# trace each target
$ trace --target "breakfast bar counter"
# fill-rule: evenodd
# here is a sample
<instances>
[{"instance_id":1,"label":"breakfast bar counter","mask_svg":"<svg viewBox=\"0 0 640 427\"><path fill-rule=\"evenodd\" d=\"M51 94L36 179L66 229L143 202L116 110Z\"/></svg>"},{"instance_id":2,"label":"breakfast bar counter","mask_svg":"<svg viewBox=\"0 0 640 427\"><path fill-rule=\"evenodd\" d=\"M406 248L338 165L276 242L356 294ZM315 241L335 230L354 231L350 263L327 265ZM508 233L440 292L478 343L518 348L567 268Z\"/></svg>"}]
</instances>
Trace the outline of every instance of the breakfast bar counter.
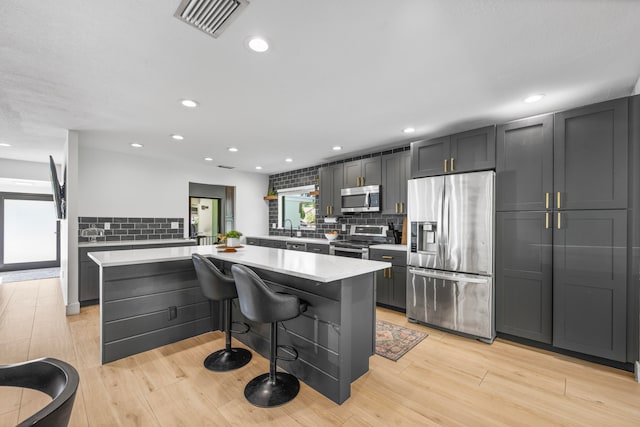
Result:
<instances>
[{"instance_id":1,"label":"breakfast bar counter","mask_svg":"<svg viewBox=\"0 0 640 427\"><path fill-rule=\"evenodd\" d=\"M105 363L180 340L221 328L223 324L221 304L210 302L202 296L191 258L192 254L197 253L208 257L225 272L229 273L231 265L238 263L250 267L274 290L293 294L308 303L308 310L299 317L280 323L278 333L278 344L294 346L300 355L296 361L279 361L280 366L335 402L342 403L350 396L350 384L369 370L369 357L375 353L375 272L390 267L389 263L255 246L242 247L235 252L224 252L215 246L192 246L90 253L89 257L100 266L100 295L101 359ZM249 323L250 331L246 334L233 334L235 338L267 358L269 351L269 324L254 323L243 317L236 299L232 305L234 321Z\"/></svg>"}]
</instances>

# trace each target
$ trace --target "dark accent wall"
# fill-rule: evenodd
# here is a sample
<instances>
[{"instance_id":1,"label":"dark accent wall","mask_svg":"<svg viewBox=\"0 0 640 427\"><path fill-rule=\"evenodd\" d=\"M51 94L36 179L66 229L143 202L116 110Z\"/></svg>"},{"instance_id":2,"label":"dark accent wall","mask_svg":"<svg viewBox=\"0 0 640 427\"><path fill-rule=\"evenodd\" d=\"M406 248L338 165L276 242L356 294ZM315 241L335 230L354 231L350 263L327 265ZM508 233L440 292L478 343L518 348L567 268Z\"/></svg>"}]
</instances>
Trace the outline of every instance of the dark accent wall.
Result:
<instances>
[{"instance_id":1,"label":"dark accent wall","mask_svg":"<svg viewBox=\"0 0 640 427\"><path fill-rule=\"evenodd\" d=\"M363 213L345 214L338 218L338 222L334 224L326 224L319 214L319 195L316 199L316 212L317 222L315 231L302 230L302 237L313 238L324 238L324 233L331 230L337 230L341 235L349 233L349 227L342 232L342 224L353 225L369 224L374 225L387 225L391 221L397 229L401 229L406 215L383 215L379 213ZM277 190L308 185L319 185L318 168L366 158L377 157L388 154L409 150L411 146L405 146L396 149L343 159L336 161L296 170L276 174L269 176L269 190ZM288 235L290 231L281 229L272 229L271 225L278 222L278 200L269 200L269 236Z\"/></svg>"},{"instance_id":2,"label":"dark accent wall","mask_svg":"<svg viewBox=\"0 0 640 427\"><path fill-rule=\"evenodd\" d=\"M81 230L89 228L93 225L104 231L104 236L99 236L95 239L100 242L109 241L155 240L162 239L180 239L184 237L184 218L151 218L129 217L78 217L79 227L78 242L87 242L89 239L80 236ZM178 228L171 228L171 222L178 222ZM110 230L103 230L105 223L110 223Z\"/></svg>"}]
</instances>

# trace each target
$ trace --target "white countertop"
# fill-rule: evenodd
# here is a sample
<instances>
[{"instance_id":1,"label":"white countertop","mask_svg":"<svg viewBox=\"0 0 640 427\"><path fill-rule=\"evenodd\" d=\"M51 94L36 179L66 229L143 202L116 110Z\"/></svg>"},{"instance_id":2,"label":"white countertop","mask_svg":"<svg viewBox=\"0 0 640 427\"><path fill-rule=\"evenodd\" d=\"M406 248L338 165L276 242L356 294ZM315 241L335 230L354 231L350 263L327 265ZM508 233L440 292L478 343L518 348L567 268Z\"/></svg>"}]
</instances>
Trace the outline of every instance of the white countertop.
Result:
<instances>
[{"instance_id":1,"label":"white countertop","mask_svg":"<svg viewBox=\"0 0 640 427\"><path fill-rule=\"evenodd\" d=\"M163 244L180 243L191 242L196 243L195 239L152 239L150 240L137 240L115 241L82 242L78 243L78 247L91 247L114 246L122 246L152 244Z\"/></svg>"},{"instance_id":2,"label":"white countertop","mask_svg":"<svg viewBox=\"0 0 640 427\"><path fill-rule=\"evenodd\" d=\"M253 238L269 240L274 240L285 241L294 243L298 242L303 243L307 243L322 244L329 245L330 241L325 238L308 238L300 237L278 236L269 236L267 235L263 236L259 236L251 235L246 238Z\"/></svg>"},{"instance_id":3,"label":"white countertop","mask_svg":"<svg viewBox=\"0 0 640 427\"><path fill-rule=\"evenodd\" d=\"M390 250L406 252L407 250L407 245L397 244L378 244L376 245L372 245L368 248L373 249Z\"/></svg>"},{"instance_id":4,"label":"white countertop","mask_svg":"<svg viewBox=\"0 0 640 427\"><path fill-rule=\"evenodd\" d=\"M102 267L140 264L191 259L193 252L225 261L238 263L248 266L321 282L328 282L340 280L392 267L391 263L287 250L248 245L238 249L236 253L218 252L216 246L194 246L130 250L95 252L91 252L87 255Z\"/></svg>"}]
</instances>

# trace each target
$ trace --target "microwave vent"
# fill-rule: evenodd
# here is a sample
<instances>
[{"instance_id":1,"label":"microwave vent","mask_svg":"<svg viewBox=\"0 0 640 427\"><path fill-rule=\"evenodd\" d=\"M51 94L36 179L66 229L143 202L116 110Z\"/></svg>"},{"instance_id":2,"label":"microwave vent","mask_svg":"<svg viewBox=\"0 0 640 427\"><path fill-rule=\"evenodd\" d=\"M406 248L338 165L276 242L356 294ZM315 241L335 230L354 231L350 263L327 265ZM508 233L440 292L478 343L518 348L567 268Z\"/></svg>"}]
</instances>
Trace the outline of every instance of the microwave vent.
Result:
<instances>
[{"instance_id":1,"label":"microwave vent","mask_svg":"<svg viewBox=\"0 0 640 427\"><path fill-rule=\"evenodd\" d=\"M248 0L182 0L174 15L177 18L215 38L217 38L232 21L248 4Z\"/></svg>"}]
</instances>

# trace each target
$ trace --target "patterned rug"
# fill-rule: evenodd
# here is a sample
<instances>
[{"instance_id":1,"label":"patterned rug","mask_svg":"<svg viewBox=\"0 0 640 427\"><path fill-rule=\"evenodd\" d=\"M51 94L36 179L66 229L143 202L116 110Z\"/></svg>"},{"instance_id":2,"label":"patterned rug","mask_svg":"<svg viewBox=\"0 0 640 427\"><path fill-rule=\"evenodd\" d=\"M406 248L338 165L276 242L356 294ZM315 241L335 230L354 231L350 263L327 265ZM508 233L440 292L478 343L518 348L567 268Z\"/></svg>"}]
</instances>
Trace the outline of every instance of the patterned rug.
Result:
<instances>
[{"instance_id":1,"label":"patterned rug","mask_svg":"<svg viewBox=\"0 0 640 427\"><path fill-rule=\"evenodd\" d=\"M58 277L60 277L60 270L59 266L54 268L48 268L28 270L15 271L5 272L0 272L0 284L4 283L8 283L22 281L34 280Z\"/></svg>"},{"instance_id":2,"label":"patterned rug","mask_svg":"<svg viewBox=\"0 0 640 427\"><path fill-rule=\"evenodd\" d=\"M407 328L384 321L380 320L376 320L376 354L391 360L396 361L429 335L425 333Z\"/></svg>"}]
</instances>

